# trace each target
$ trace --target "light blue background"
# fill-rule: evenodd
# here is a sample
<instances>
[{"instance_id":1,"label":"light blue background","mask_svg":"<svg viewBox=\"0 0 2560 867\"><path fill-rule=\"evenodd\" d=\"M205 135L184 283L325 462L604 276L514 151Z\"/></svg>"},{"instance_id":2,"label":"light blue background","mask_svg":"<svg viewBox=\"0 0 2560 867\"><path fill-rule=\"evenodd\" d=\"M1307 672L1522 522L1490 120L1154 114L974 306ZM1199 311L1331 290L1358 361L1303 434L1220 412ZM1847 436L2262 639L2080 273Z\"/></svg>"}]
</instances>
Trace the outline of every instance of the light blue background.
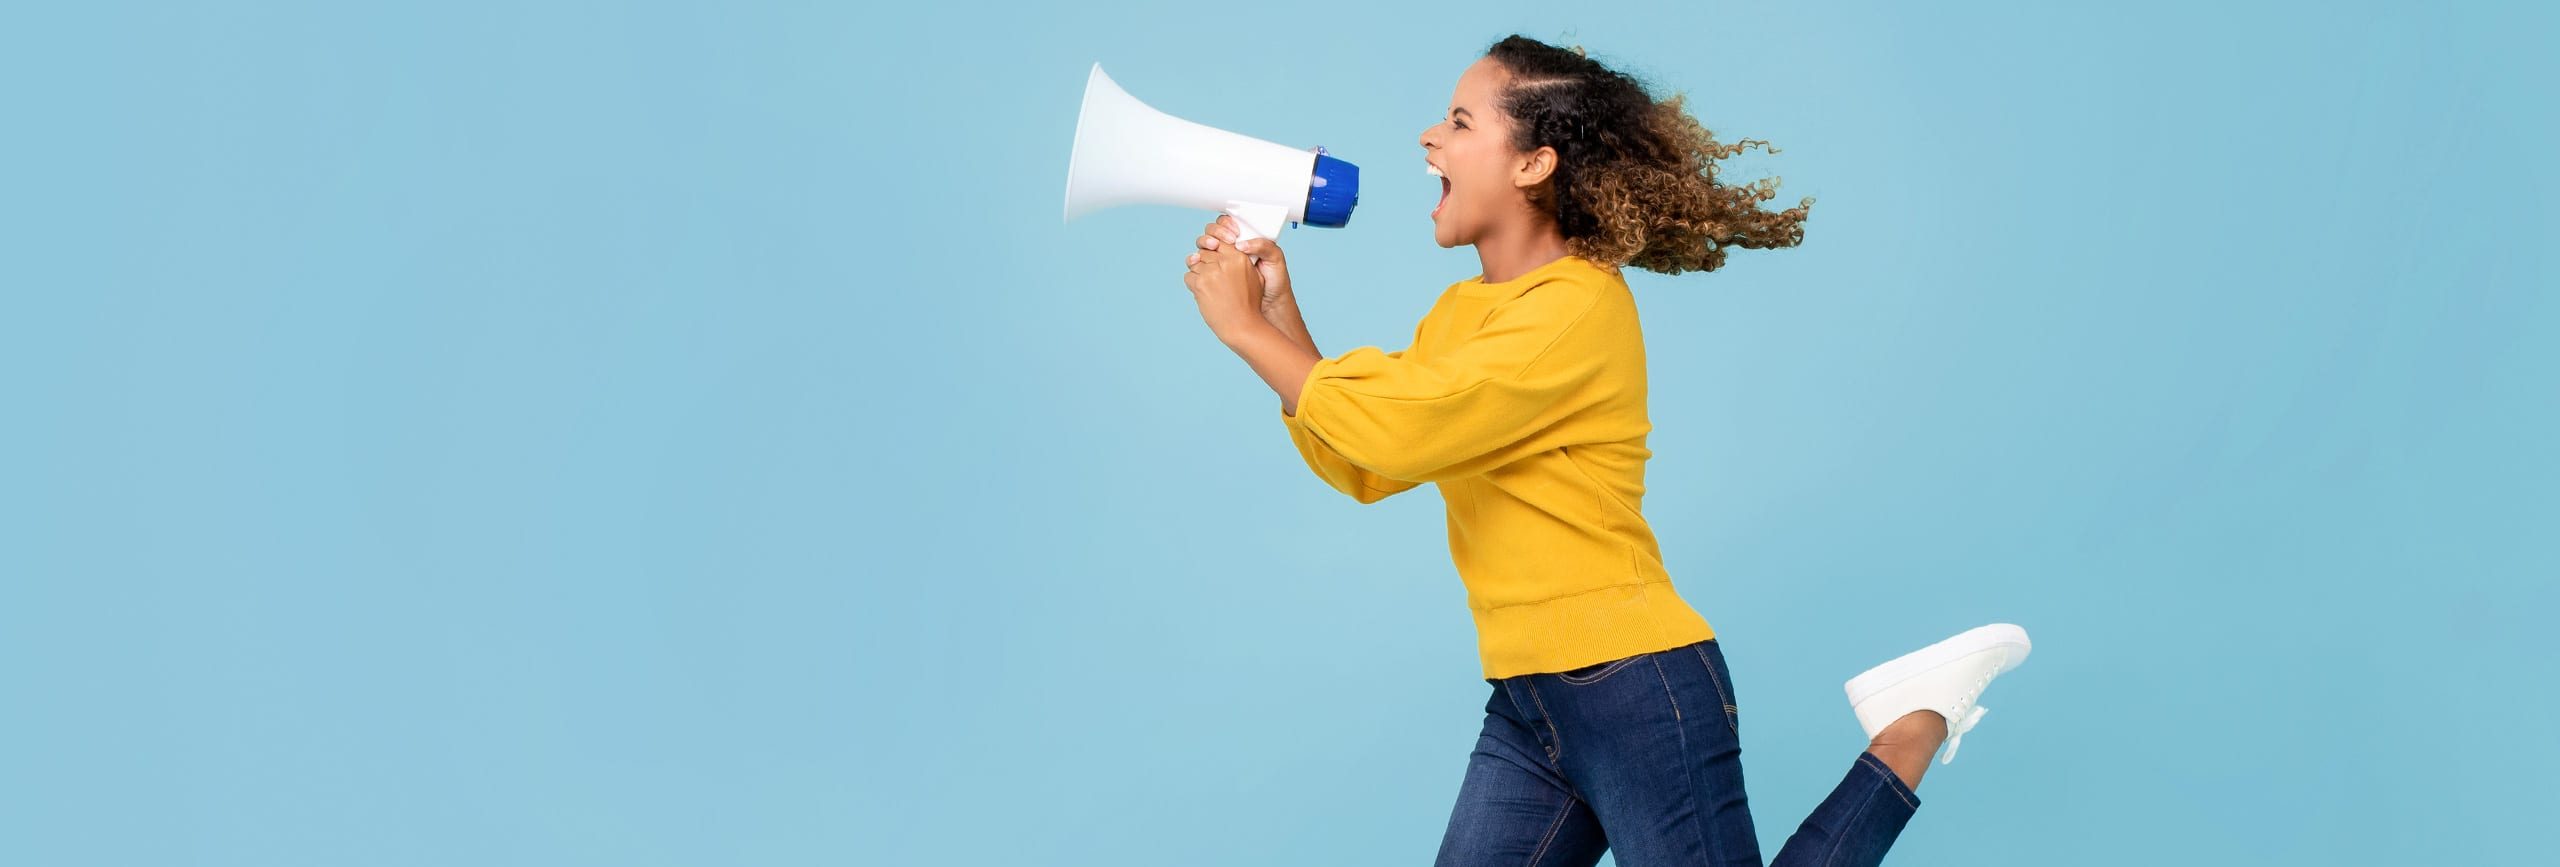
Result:
<instances>
[{"instance_id":1,"label":"light blue background","mask_svg":"<svg viewBox=\"0 0 2560 867\"><path fill-rule=\"evenodd\" d=\"M503 3L363 9L320 3L27 6L0 16L0 395L0 864L1420 864L1435 852L1487 695L1431 489L1363 507L1321 486L1289 448L1273 394L1205 331L1177 274L1202 215L1159 206L1058 219L1077 101L1092 62L1164 111L1297 146L1322 144L1365 170L1351 226L1283 235L1321 347L1401 346L1435 294L1478 270L1472 251L1432 247L1418 135L1484 46L1510 32L1576 44L1674 90L1720 135L1774 140L1730 169L1818 199L1801 249L1742 252L1712 275L1634 275L1653 368L1649 514L1677 583L1723 634L1736 676L1760 832L1772 852L1862 745L1839 682L1867 665L1982 621L2026 623L2039 643L1953 765L1932 770L1895 864L2548 863L2527 832L2554 809L2553 652L2560 308L2552 299L2552 12L2534 3L2468 10L2251 4L1662 4L774 6Z\"/></svg>"}]
</instances>

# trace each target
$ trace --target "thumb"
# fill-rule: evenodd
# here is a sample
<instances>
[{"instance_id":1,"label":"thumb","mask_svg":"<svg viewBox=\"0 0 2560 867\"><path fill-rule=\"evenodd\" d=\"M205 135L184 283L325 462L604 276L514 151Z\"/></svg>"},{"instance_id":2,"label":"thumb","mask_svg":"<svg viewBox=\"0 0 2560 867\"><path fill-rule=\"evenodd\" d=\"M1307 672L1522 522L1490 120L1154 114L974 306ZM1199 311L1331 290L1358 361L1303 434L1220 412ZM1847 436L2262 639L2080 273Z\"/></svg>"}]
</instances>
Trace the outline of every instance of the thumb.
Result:
<instances>
[{"instance_id":1,"label":"thumb","mask_svg":"<svg viewBox=\"0 0 2560 867\"><path fill-rule=\"evenodd\" d=\"M1236 246L1242 252L1256 257L1278 259L1284 256L1277 245L1267 238L1254 238L1239 242Z\"/></svg>"}]
</instances>

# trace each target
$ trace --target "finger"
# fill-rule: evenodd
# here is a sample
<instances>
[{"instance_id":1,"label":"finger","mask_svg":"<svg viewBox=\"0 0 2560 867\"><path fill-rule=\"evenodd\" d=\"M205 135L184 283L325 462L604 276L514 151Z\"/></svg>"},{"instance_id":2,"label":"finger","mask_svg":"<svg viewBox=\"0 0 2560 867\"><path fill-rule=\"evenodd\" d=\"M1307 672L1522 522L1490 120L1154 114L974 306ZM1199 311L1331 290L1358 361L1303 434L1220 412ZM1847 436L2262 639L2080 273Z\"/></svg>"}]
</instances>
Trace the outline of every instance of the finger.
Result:
<instances>
[{"instance_id":1,"label":"finger","mask_svg":"<svg viewBox=\"0 0 2560 867\"><path fill-rule=\"evenodd\" d=\"M1195 243L1200 249L1207 250L1213 250L1218 249L1221 245L1219 239L1209 234L1204 234L1195 239Z\"/></svg>"}]
</instances>

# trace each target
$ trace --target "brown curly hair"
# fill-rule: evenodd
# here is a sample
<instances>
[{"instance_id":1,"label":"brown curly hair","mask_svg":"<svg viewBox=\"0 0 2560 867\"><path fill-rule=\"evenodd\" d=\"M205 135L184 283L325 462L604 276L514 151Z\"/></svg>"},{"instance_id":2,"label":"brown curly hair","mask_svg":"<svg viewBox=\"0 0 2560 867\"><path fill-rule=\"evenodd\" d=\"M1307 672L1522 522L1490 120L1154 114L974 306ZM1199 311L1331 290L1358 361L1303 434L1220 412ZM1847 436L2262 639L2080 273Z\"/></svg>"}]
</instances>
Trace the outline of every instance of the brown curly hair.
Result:
<instances>
[{"instance_id":1,"label":"brown curly hair","mask_svg":"<svg viewBox=\"0 0 2560 867\"><path fill-rule=\"evenodd\" d=\"M1531 190L1532 203L1553 214L1568 248L1576 255L1612 267L1627 265L1664 274L1714 270L1724 264L1727 247L1776 248L1800 245L1812 197L1785 211L1762 211L1756 203L1776 197L1776 176L1739 187L1718 182L1716 161L1757 145L1772 154L1779 151L1767 142L1747 139L1724 145L1684 110L1685 93L1656 101L1633 76L1608 69L1576 46L1569 50L1515 34L1494 43L1486 53L1513 75L1498 104L1513 121L1512 148L1526 153L1544 145L1557 150L1557 167L1548 181Z\"/></svg>"}]
</instances>

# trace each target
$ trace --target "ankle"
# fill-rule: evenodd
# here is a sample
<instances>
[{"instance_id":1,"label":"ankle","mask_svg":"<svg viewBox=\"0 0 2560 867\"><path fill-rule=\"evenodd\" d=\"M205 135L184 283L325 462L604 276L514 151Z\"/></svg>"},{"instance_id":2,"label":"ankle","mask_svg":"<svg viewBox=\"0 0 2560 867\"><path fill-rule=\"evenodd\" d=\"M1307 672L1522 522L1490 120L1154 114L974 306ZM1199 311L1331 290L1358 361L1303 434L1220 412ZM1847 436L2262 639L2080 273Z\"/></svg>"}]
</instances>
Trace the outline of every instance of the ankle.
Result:
<instances>
[{"instance_id":1,"label":"ankle","mask_svg":"<svg viewBox=\"0 0 2560 867\"><path fill-rule=\"evenodd\" d=\"M1914 743L1927 742L1932 746L1943 741L1947 734L1948 719L1938 711L1923 709L1906 713L1879 731L1873 740L1882 743Z\"/></svg>"},{"instance_id":2,"label":"ankle","mask_svg":"<svg viewBox=\"0 0 2560 867\"><path fill-rule=\"evenodd\" d=\"M1888 767L1907 789L1916 791L1931 761L1946 738L1946 718L1936 711L1922 710L1909 713L1889 724L1872 739L1867 751Z\"/></svg>"},{"instance_id":3,"label":"ankle","mask_svg":"<svg viewBox=\"0 0 2560 867\"><path fill-rule=\"evenodd\" d=\"M1875 756L1894 772L1906 788L1916 790L1931 761L1947 737L1947 720L1937 711L1921 710L1906 714L1889 724L1872 739L1867 751Z\"/></svg>"}]
</instances>

